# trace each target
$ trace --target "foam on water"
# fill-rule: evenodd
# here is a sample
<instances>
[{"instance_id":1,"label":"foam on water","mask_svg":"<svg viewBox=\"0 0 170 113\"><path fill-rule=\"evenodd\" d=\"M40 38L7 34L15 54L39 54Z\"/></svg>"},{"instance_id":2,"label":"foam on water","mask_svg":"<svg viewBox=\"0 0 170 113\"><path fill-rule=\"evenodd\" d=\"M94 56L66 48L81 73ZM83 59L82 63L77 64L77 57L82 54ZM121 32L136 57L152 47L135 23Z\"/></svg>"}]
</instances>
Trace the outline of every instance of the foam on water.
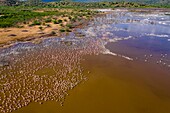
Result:
<instances>
[{"instance_id":1,"label":"foam on water","mask_svg":"<svg viewBox=\"0 0 170 113\"><path fill-rule=\"evenodd\" d=\"M104 49L106 50L101 53L104 54L116 56L121 57L128 60L133 61L133 58L132 58L122 55L111 52L109 49Z\"/></svg>"},{"instance_id":2,"label":"foam on water","mask_svg":"<svg viewBox=\"0 0 170 113\"><path fill-rule=\"evenodd\" d=\"M122 58L124 58L128 60L133 61L133 58L132 58L122 55Z\"/></svg>"},{"instance_id":3,"label":"foam on water","mask_svg":"<svg viewBox=\"0 0 170 113\"><path fill-rule=\"evenodd\" d=\"M169 36L168 35L164 35L152 34L154 33L149 34L145 33L146 36L151 36L164 38L168 38Z\"/></svg>"},{"instance_id":4,"label":"foam on water","mask_svg":"<svg viewBox=\"0 0 170 113\"><path fill-rule=\"evenodd\" d=\"M98 9L95 11L107 12L114 11L111 9Z\"/></svg>"},{"instance_id":5,"label":"foam on water","mask_svg":"<svg viewBox=\"0 0 170 113\"><path fill-rule=\"evenodd\" d=\"M106 50L102 53L105 54L107 54L115 56L117 56L117 54L112 52L108 49L104 49Z\"/></svg>"}]
</instances>

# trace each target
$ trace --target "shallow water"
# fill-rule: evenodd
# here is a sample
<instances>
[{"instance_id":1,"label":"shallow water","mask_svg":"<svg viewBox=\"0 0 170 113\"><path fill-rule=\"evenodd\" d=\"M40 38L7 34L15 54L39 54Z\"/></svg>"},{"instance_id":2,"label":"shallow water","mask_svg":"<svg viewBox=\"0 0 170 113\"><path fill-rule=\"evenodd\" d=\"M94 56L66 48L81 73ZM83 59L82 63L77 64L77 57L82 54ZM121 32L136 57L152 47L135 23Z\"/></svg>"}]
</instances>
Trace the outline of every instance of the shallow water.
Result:
<instances>
[{"instance_id":1,"label":"shallow water","mask_svg":"<svg viewBox=\"0 0 170 113\"><path fill-rule=\"evenodd\" d=\"M134 60L143 60L144 62L155 63L161 65L165 67L170 67L170 42L169 44L170 36L170 16L166 15L165 16L166 12L161 12L156 10L155 12L151 12L147 11L143 12L130 12L126 10L115 10L114 13L108 14L104 17L102 18L98 18L94 20L93 27L89 29L94 33L89 35L94 36L96 35L102 39L105 40L106 44L106 48L107 48L112 52L121 56L121 55L130 57Z\"/></svg>"},{"instance_id":2,"label":"shallow water","mask_svg":"<svg viewBox=\"0 0 170 113\"><path fill-rule=\"evenodd\" d=\"M41 105L35 104L35 103L21 109L13 113L29 113L30 111L36 113L58 112L63 113L83 113L94 112L101 113L106 112L110 113L117 112L119 113L124 112L129 113L133 112L138 113L160 113L164 112L167 113L170 111L169 107L170 103L170 94L169 90L170 86L169 82L170 78L165 70L161 70L159 67L152 65L148 65L144 63L138 62L132 62L128 60L113 56L109 55L101 55L97 56L92 56L87 58L83 65L87 69L91 71L88 77L88 80L82 83L69 92L69 96L67 96L63 107L58 104L54 102L48 102ZM155 75L156 72L159 75Z\"/></svg>"},{"instance_id":3,"label":"shallow water","mask_svg":"<svg viewBox=\"0 0 170 113\"><path fill-rule=\"evenodd\" d=\"M0 70L1 74L0 79L0 88L1 92L0 103L0 112L27 113L33 112L34 113L52 113L56 112L63 113L87 113L92 112L97 113L101 113L105 112L110 113L116 112L120 113L124 112L129 113L169 113L170 99L170 74L169 76L170 68L170 17L161 11L145 12L131 12L125 9L118 9L120 10L115 10L104 16L95 18L84 29L79 29L74 33L70 33L70 35L60 38L58 37L44 40L41 44L34 44L30 42L23 43L21 42L15 44L12 47L0 50L0 55L1 65Z\"/></svg>"}]
</instances>

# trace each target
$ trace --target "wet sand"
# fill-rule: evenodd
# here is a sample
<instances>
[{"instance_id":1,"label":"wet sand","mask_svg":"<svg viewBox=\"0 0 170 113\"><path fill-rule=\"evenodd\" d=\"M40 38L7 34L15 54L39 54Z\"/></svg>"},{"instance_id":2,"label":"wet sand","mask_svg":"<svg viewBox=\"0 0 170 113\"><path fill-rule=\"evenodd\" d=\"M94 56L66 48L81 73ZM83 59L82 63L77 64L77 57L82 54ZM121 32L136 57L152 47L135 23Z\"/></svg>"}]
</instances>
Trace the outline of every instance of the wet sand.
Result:
<instances>
[{"instance_id":1,"label":"wet sand","mask_svg":"<svg viewBox=\"0 0 170 113\"><path fill-rule=\"evenodd\" d=\"M64 106L60 106L58 103L52 102L47 102L42 105L36 104L38 103L33 103L12 113L31 113L29 112L36 113L169 113L170 111L170 90L169 92L170 86L170 78L168 70L166 70L155 65L147 64L143 62L134 61L130 61L125 59L109 55L100 55L98 56L88 56L83 63L83 65L86 69L90 70L89 79L78 86L74 89L69 92L69 96L67 96L65 101Z\"/></svg>"}]
</instances>

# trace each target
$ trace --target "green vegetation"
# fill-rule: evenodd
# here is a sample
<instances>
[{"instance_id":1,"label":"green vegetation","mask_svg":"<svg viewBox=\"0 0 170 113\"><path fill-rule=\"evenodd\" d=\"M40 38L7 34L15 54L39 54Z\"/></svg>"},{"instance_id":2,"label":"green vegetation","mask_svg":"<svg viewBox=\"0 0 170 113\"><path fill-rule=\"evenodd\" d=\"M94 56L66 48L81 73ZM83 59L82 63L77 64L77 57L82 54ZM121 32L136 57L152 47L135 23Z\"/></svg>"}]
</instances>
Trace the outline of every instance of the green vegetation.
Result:
<instances>
[{"instance_id":1,"label":"green vegetation","mask_svg":"<svg viewBox=\"0 0 170 113\"><path fill-rule=\"evenodd\" d=\"M9 27L17 25L15 24L21 22L25 22L26 24L26 21L36 18L40 18L44 16L47 16L56 14L58 13L52 12L34 12L34 11L36 8L35 9L33 8L28 7L26 8L21 7L17 6L13 7L5 6L1 7L0 8L0 27ZM41 23L36 20L37 21L34 21L32 25L40 25ZM58 15L60 15L59 12Z\"/></svg>"},{"instance_id":2,"label":"green vegetation","mask_svg":"<svg viewBox=\"0 0 170 113\"><path fill-rule=\"evenodd\" d=\"M29 26L40 25L45 25L45 23L49 23L52 22L55 24L59 24L62 26L63 26L63 22L67 22L67 20L66 19L62 20L61 19L57 20L52 18L54 16L68 17L71 23L77 22L81 20L83 18L89 18L97 13L96 11L87 10L87 9L96 8L113 8L113 9L118 7L143 8L158 7L163 8L161 7L170 8L170 5L165 4L167 5L160 4L150 5L142 4L131 2L93 2L89 3L81 2L51 2L45 3L41 2L38 0L28 0L28 2L19 2L17 5L19 6L16 6L16 0L12 0L15 1L5 5L9 5L7 6L1 6L0 9L0 27L3 28L8 27L17 26L18 23L28 24L29 23L31 25ZM52 10L53 8L58 9L70 9L74 11L70 12L65 12L67 11L61 12L56 10ZM39 12L35 10L39 10L40 9L46 9L46 10ZM69 25L65 25L70 29L73 28ZM43 20L44 17L49 17L44 19ZM29 22L32 21L31 24ZM34 5L39 4L36 6Z\"/></svg>"},{"instance_id":3,"label":"green vegetation","mask_svg":"<svg viewBox=\"0 0 170 113\"><path fill-rule=\"evenodd\" d=\"M53 22L55 24L61 24L65 21L66 23L67 19L63 20L62 19L56 20L57 19L52 17L55 16L67 17L73 19L70 21L76 21L75 18L71 18L71 17L72 16L80 17L80 15L83 15L88 16L93 14L97 14L95 13L97 12L88 10L82 9L84 10L76 9L72 9L71 8L72 12L67 12L57 11L57 9L61 10L65 8L55 8L55 10L52 9L54 8L48 7L38 7L40 6L35 7L31 7L27 6L28 7L18 6L1 6L0 9L0 28L10 27L17 26L18 23L25 24L30 24L30 26L41 25L45 25L45 23L48 23ZM48 17L47 18L43 19L44 17ZM39 11L37 10L42 10L44 11Z\"/></svg>"},{"instance_id":4,"label":"green vegetation","mask_svg":"<svg viewBox=\"0 0 170 113\"><path fill-rule=\"evenodd\" d=\"M70 24L66 24L66 27L70 28L70 29L74 27Z\"/></svg>"},{"instance_id":5,"label":"green vegetation","mask_svg":"<svg viewBox=\"0 0 170 113\"><path fill-rule=\"evenodd\" d=\"M41 26L38 28L41 30L43 30L43 27Z\"/></svg>"},{"instance_id":6,"label":"green vegetation","mask_svg":"<svg viewBox=\"0 0 170 113\"><path fill-rule=\"evenodd\" d=\"M49 18L48 18L44 21L47 23L51 22L52 20Z\"/></svg>"},{"instance_id":7,"label":"green vegetation","mask_svg":"<svg viewBox=\"0 0 170 113\"><path fill-rule=\"evenodd\" d=\"M64 27L64 26L61 22L60 26Z\"/></svg>"},{"instance_id":8,"label":"green vegetation","mask_svg":"<svg viewBox=\"0 0 170 113\"><path fill-rule=\"evenodd\" d=\"M32 25L41 25L41 22L37 20L35 20Z\"/></svg>"},{"instance_id":9,"label":"green vegetation","mask_svg":"<svg viewBox=\"0 0 170 113\"><path fill-rule=\"evenodd\" d=\"M52 7L65 8L75 8L73 9L78 8L85 8L83 9L88 8L108 8L123 7L143 7L145 6L146 7L150 5L136 3L132 2L89 2L91 3L83 2L50 2L46 4L48 7ZM84 15L79 15L82 16Z\"/></svg>"},{"instance_id":10,"label":"green vegetation","mask_svg":"<svg viewBox=\"0 0 170 113\"><path fill-rule=\"evenodd\" d=\"M47 27L51 27L51 25L50 24L46 24Z\"/></svg>"},{"instance_id":11,"label":"green vegetation","mask_svg":"<svg viewBox=\"0 0 170 113\"><path fill-rule=\"evenodd\" d=\"M170 4L165 4L167 5L161 4L154 4L149 6L151 6L151 7L164 8L170 8Z\"/></svg>"},{"instance_id":12,"label":"green vegetation","mask_svg":"<svg viewBox=\"0 0 170 113\"><path fill-rule=\"evenodd\" d=\"M65 29L60 29L60 32L65 32Z\"/></svg>"},{"instance_id":13,"label":"green vegetation","mask_svg":"<svg viewBox=\"0 0 170 113\"><path fill-rule=\"evenodd\" d=\"M62 20L60 19L59 18L58 23L62 23Z\"/></svg>"},{"instance_id":14,"label":"green vegetation","mask_svg":"<svg viewBox=\"0 0 170 113\"><path fill-rule=\"evenodd\" d=\"M59 23L55 20L53 20L54 25L55 24L57 24Z\"/></svg>"},{"instance_id":15,"label":"green vegetation","mask_svg":"<svg viewBox=\"0 0 170 113\"><path fill-rule=\"evenodd\" d=\"M66 32L71 32L71 30L67 28L66 27Z\"/></svg>"},{"instance_id":16,"label":"green vegetation","mask_svg":"<svg viewBox=\"0 0 170 113\"><path fill-rule=\"evenodd\" d=\"M52 31L51 34L54 35L57 33L54 31Z\"/></svg>"}]
</instances>

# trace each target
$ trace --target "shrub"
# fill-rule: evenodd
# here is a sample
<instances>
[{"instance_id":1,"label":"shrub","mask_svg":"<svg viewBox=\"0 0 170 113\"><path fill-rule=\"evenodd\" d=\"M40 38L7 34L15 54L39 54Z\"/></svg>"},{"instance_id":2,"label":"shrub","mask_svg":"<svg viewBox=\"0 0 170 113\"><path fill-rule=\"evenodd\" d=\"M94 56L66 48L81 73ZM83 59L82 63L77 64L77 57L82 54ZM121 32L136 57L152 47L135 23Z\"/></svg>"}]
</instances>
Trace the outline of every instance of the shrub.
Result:
<instances>
[{"instance_id":1,"label":"shrub","mask_svg":"<svg viewBox=\"0 0 170 113\"><path fill-rule=\"evenodd\" d=\"M66 32L71 32L71 30L70 29L66 29Z\"/></svg>"},{"instance_id":2,"label":"shrub","mask_svg":"<svg viewBox=\"0 0 170 113\"><path fill-rule=\"evenodd\" d=\"M54 31L52 31L51 34L54 35L57 33Z\"/></svg>"},{"instance_id":3,"label":"shrub","mask_svg":"<svg viewBox=\"0 0 170 113\"><path fill-rule=\"evenodd\" d=\"M47 23L51 22L52 20L49 18L48 18L44 21Z\"/></svg>"},{"instance_id":4,"label":"shrub","mask_svg":"<svg viewBox=\"0 0 170 113\"><path fill-rule=\"evenodd\" d=\"M62 23L62 20L60 19L59 18L58 23Z\"/></svg>"},{"instance_id":5,"label":"shrub","mask_svg":"<svg viewBox=\"0 0 170 113\"><path fill-rule=\"evenodd\" d=\"M27 25L30 27L35 26L32 24Z\"/></svg>"},{"instance_id":6,"label":"shrub","mask_svg":"<svg viewBox=\"0 0 170 113\"><path fill-rule=\"evenodd\" d=\"M71 19L72 22L76 22L76 19L74 18Z\"/></svg>"},{"instance_id":7,"label":"shrub","mask_svg":"<svg viewBox=\"0 0 170 113\"><path fill-rule=\"evenodd\" d=\"M20 26L18 25L15 27L19 28L23 28L25 26Z\"/></svg>"},{"instance_id":8,"label":"shrub","mask_svg":"<svg viewBox=\"0 0 170 113\"><path fill-rule=\"evenodd\" d=\"M41 30L44 28L41 26L38 28Z\"/></svg>"},{"instance_id":9,"label":"shrub","mask_svg":"<svg viewBox=\"0 0 170 113\"><path fill-rule=\"evenodd\" d=\"M65 29L60 29L60 32L65 32Z\"/></svg>"},{"instance_id":10,"label":"shrub","mask_svg":"<svg viewBox=\"0 0 170 113\"><path fill-rule=\"evenodd\" d=\"M46 25L47 27L51 27L51 25L47 24Z\"/></svg>"},{"instance_id":11,"label":"shrub","mask_svg":"<svg viewBox=\"0 0 170 113\"><path fill-rule=\"evenodd\" d=\"M23 24L27 24L26 20L25 22L24 20Z\"/></svg>"},{"instance_id":12,"label":"shrub","mask_svg":"<svg viewBox=\"0 0 170 113\"><path fill-rule=\"evenodd\" d=\"M66 25L68 28L72 28L74 27L70 24L66 24Z\"/></svg>"},{"instance_id":13,"label":"shrub","mask_svg":"<svg viewBox=\"0 0 170 113\"><path fill-rule=\"evenodd\" d=\"M70 17L69 15L69 19L72 19L71 15Z\"/></svg>"},{"instance_id":14,"label":"shrub","mask_svg":"<svg viewBox=\"0 0 170 113\"><path fill-rule=\"evenodd\" d=\"M63 27L64 26L62 23L59 25Z\"/></svg>"},{"instance_id":15,"label":"shrub","mask_svg":"<svg viewBox=\"0 0 170 113\"><path fill-rule=\"evenodd\" d=\"M53 22L54 24L58 24L58 23L55 19Z\"/></svg>"},{"instance_id":16,"label":"shrub","mask_svg":"<svg viewBox=\"0 0 170 113\"><path fill-rule=\"evenodd\" d=\"M40 22L36 20L33 22L33 25L41 25L41 22Z\"/></svg>"}]
</instances>

